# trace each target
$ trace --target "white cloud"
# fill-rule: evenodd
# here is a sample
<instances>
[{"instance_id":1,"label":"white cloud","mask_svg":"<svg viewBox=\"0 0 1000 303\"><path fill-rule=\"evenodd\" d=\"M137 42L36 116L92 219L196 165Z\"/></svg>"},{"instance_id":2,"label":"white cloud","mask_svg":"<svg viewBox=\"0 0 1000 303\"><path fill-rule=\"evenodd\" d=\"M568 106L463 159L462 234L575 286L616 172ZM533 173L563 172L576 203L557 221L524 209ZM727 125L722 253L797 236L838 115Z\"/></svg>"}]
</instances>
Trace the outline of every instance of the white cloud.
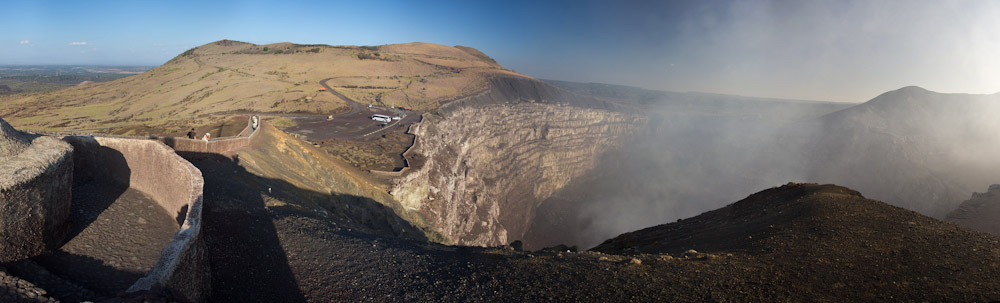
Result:
<instances>
[{"instance_id":1,"label":"white cloud","mask_svg":"<svg viewBox=\"0 0 1000 303\"><path fill-rule=\"evenodd\" d=\"M25 44L29 44L31 42L28 40L22 40L21 39L20 44L25 45Z\"/></svg>"},{"instance_id":2,"label":"white cloud","mask_svg":"<svg viewBox=\"0 0 1000 303\"><path fill-rule=\"evenodd\" d=\"M83 41L79 41L81 42L70 42L69 45L78 46L83 45L87 45L87 42Z\"/></svg>"}]
</instances>

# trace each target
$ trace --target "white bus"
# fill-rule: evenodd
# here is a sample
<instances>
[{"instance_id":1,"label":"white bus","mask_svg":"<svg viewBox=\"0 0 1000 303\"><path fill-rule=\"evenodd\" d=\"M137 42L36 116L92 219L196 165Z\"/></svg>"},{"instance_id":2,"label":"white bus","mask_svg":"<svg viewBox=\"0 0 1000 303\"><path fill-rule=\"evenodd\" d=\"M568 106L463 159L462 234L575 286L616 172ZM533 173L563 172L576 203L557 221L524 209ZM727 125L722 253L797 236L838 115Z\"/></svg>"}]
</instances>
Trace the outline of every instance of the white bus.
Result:
<instances>
[{"instance_id":1,"label":"white bus","mask_svg":"<svg viewBox=\"0 0 1000 303\"><path fill-rule=\"evenodd\" d=\"M391 122L392 120L392 118L386 115L374 114L371 118L372 120L382 122Z\"/></svg>"}]
</instances>

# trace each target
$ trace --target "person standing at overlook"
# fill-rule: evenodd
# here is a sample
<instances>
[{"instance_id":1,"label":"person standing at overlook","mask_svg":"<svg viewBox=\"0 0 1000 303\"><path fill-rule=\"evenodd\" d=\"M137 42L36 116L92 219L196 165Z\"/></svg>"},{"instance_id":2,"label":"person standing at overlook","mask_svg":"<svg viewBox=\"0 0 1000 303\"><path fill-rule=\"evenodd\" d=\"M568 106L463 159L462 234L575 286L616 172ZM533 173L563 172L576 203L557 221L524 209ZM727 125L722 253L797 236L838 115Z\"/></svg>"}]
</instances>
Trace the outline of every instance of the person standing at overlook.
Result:
<instances>
[{"instance_id":1,"label":"person standing at overlook","mask_svg":"<svg viewBox=\"0 0 1000 303\"><path fill-rule=\"evenodd\" d=\"M187 132L186 136L190 139L196 139L196 133L194 128L193 128L188 132Z\"/></svg>"}]
</instances>

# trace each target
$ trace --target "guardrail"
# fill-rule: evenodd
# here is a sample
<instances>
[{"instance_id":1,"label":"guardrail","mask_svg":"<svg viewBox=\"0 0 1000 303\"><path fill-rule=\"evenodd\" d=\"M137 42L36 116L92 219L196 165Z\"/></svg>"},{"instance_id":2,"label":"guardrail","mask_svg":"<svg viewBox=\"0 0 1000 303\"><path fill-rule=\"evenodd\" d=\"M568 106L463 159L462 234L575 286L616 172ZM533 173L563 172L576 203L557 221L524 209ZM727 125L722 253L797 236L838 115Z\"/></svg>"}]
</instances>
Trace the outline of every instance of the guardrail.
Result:
<instances>
[{"instance_id":1,"label":"guardrail","mask_svg":"<svg viewBox=\"0 0 1000 303\"><path fill-rule=\"evenodd\" d=\"M402 153L403 160L404 164L403 168L397 171L389 171L373 170L369 170L370 173L378 175L394 177L402 176L405 173L411 169L411 162L410 160L413 152L414 153L419 142L417 137L414 133L412 128L417 127L422 123L424 119L424 115L422 114L420 119L417 123L411 124L408 128L406 133L414 136L413 142L409 148Z\"/></svg>"}]
</instances>

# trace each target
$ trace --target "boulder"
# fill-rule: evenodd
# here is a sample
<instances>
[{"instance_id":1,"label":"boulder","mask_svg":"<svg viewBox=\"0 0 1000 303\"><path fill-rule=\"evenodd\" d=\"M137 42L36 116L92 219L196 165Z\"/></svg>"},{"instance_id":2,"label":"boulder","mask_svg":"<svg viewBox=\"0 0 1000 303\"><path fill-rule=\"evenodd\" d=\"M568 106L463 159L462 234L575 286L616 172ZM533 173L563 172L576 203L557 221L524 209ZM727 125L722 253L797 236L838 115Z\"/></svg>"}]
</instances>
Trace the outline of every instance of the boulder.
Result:
<instances>
[{"instance_id":1,"label":"boulder","mask_svg":"<svg viewBox=\"0 0 1000 303\"><path fill-rule=\"evenodd\" d=\"M0 214L0 262L10 262L38 255L47 250L53 250L62 245L69 227L73 166L71 145L52 137L31 135L17 131L0 118Z\"/></svg>"},{"instance_id":2,"label":"boulder","mask_svg":"<svg viewBox=\"0 0 1000 303\"><path fill-rule=\"evenodd\" d=\"M30 143L29 137L25 134L15 129L0 117L0 162L4 162L8 159L19 154L25 150Z\"/></svg>"}]
</instances>

